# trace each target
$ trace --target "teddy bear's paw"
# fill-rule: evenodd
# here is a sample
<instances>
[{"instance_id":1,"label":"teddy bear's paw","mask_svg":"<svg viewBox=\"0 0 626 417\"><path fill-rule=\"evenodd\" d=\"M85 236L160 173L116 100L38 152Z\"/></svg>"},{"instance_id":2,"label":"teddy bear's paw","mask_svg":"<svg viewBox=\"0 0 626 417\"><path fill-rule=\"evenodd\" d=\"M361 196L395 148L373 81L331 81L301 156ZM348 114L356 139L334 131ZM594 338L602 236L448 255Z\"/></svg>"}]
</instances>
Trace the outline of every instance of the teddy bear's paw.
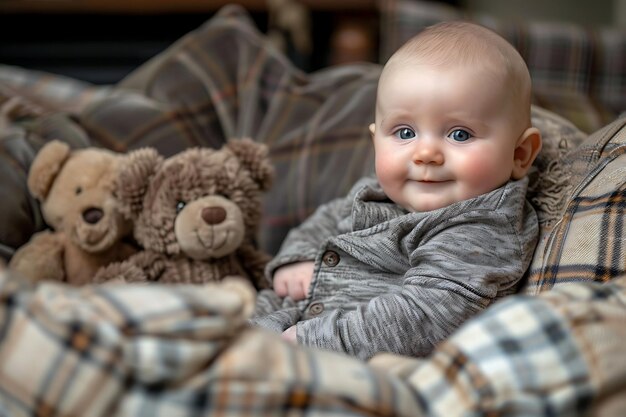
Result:
<instances>
[{"instance_id":1,"label":"teddy bear's paw","mask_svg":"<svg viewBox=\"0 0 626 417\"><path fill-rule=\"evenodd\" d=\"M126 281L121 273L120 264L118 263L114 263L107 266L102 267L98 270L94 276L92 281L94 284L111 283L120 283Z\"/></svg>"},{"instance_id":2,"label":"teddy bear's paw","mask_svg":"<svg viewBox=\"0 0 626 417\"><path fill-rule=\"evenodd\" d=\"M65 281L65 271L63 243L64 239L61 233L53 233L49 231L42 231L34 235L29 242L19 248L9 263L9 269L21 276L32 281L55 281L60 282Z\"/></svg>"},{"instance_id":3,"label":"teddy bear's paw","mask_svg":"<svg viewBox=\"0 0 626 417\"><path fill-rule=\"evenodd\" d=\"M147 281L146 276L141 269L138 268L134 265L128 262L122 262L120 263L114 263L99 269L93 280L94 283L122 283L145 282Z\"/></svg>"},{"instance_id":4,"label":"teddy bear's paw","mask_svg":"<svg viewBox=\"0 0 626 417\"><path fill-rule=\"evenodd\" d=\"M109 285L113 285L124 284L128 283L124 277L120 276L117 276L115 277L103 282L100 282L100 284Z\"/></svg>"},{"instance_id":5,"label":"teddy bear's paw","mask_svg":"<svg viewBox=\"0 0 626 417\"><path fill-rule=\"evenodd\" d=\"M219 285L223 288L237 293L241 298L243 302L243 316L249 317L252 313L255 306L256 292L250 281L241 276L229 275L224 278Z\"/></svg>"}]
</instances>

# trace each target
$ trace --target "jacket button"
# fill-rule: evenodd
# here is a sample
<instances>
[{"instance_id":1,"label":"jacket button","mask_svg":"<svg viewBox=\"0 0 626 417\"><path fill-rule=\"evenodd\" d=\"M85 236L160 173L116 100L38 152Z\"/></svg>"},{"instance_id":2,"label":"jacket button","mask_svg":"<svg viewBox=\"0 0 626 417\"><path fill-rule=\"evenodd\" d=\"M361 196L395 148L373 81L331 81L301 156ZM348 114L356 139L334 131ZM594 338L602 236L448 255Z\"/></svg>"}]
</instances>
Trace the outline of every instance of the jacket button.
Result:
<instances>
[{"instance_id":1,"label":"jacket button","mask_svg":"<svg viewBox=\"0 0 626 417\"><path fill-rule=\"evenodd\" d=\"M318 315L324 311L324 307L322 303L314 303L310 306L309 310L312 315Z\"/></svg>"},{"instance_id":2,"label":"jacket button","mask_svg":"<svg viewBox=\"0 0 626 417\"><path fill-rule=\"evenodd\" d=\"M328 266L332 267L336 266L339 262L340 258L338 254L336 252L329 250L324 253L322 259L323 263Z\"/></svg>"}]
</instances>

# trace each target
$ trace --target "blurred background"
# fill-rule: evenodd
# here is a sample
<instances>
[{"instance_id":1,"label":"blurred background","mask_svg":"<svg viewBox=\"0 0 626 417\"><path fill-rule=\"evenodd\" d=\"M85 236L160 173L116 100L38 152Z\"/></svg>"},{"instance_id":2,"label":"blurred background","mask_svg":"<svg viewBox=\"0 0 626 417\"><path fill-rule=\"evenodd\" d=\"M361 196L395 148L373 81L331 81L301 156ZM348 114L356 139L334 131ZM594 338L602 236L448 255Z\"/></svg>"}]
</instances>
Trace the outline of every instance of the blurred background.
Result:
<instances>
[{"instance_id":1,"label":"blurred background","mask_svg":"<svg viewBox=\"0 0 626 417\"><path fill-rule=\"evenodd\" d=\"M207 20L220 8L230 2L223 0L0 0L0 64L13 65L60 74L97 84L113 84L143 63ZM382 62L386 55L380 49L381 15L392 0L240 0L234 2L242 5L250 12L258 27L303 70L309 72L331 65L359 61ZM485 13L514 21L522 20L570 22L591 27L626 27L626 0L507 0L452 0L441 2L474 14Z\"/></svg>"}]
</instances>

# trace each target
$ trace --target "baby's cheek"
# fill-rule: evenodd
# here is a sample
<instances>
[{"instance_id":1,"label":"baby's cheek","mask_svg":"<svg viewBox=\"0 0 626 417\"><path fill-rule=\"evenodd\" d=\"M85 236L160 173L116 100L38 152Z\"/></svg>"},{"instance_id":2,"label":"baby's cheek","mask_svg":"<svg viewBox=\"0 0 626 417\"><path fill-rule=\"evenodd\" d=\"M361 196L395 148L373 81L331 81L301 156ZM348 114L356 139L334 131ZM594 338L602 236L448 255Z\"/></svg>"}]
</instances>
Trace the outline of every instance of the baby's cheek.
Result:
<instances>
[{"instance_id":1,"label":"baby's cheek","mask_svg":"<svg viewBox=\"0 0 626 417\"><path fill-rule=\"evenodd\" d=\"M398 170L397 165L394 170L394 163L388 158L377 157L376 162L376 173L379 181L384 182L391 180L398 175Z\"/></svg>"},{"instance_id":2,"label":"baby's cheek","mask_svg":"<svg viewBox=\"0 0 626 417\"><path fill-rule=\"evenodd\" d=\"M468 182L477 187L481 192L490 191L503 184L510 176L510 168L504 160L505 159L485 158L484 156L468 160L464 168Z\"/></svg>"}]
</instances>

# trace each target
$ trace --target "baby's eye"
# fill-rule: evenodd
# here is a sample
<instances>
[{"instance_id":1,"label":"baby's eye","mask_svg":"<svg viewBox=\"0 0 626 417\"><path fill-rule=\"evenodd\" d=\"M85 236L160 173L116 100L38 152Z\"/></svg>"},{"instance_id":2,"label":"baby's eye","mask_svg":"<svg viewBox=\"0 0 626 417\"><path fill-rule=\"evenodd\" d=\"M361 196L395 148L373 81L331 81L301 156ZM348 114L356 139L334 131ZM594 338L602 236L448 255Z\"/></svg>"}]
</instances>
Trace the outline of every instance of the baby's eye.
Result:
<instances>
[{"instance_id":1,"label":"baby's eye","mask_svg":"<svg viewBox=\"0 0 626 417\"><path fill-rule=\"evenodd\" d=\"M463 142L468 140L472 137L470 133L465 130L461 129L456 129L449 134L448 137L455 141L459 142Z\"/></svg>"},{"instance_id":2,"label":"baby's eye","mask_svg":"<svg viewBox=\"0 0 626 417\"><path fill-rule=\"evenodd\" d=\"M176 207L176 212L177 214L185 207L186 203L182 201L178 201Z\"/></svg>"},{"instance_id":3,"label":"baby's eye","mask_svg":"<svg viewBox=\"0 0 626 417\"><path fill-rule=\"evenodd\" d=\"M401 128L394 132L394 135L400 139L411 139L415 137L416 135L414 131L412 129L408 128Z\"/></svg>"}]
</instances>

